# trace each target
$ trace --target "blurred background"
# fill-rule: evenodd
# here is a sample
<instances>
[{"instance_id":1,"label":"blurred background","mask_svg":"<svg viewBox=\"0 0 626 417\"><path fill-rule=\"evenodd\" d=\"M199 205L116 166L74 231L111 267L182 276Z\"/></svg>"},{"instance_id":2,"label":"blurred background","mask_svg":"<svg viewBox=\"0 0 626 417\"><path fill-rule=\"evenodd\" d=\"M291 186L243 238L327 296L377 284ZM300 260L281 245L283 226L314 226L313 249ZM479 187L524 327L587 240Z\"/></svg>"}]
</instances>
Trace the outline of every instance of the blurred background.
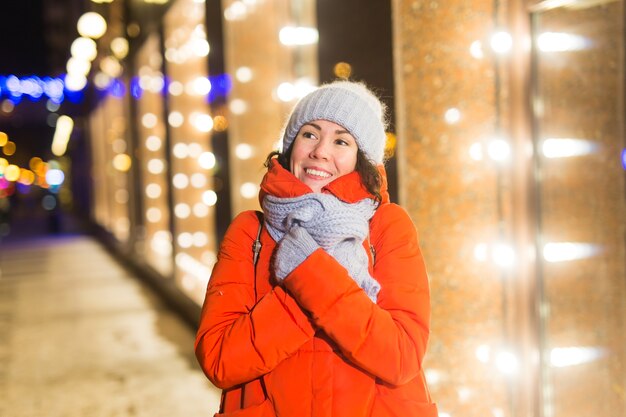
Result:
<instances>
[{"instance_id":1,"label":"blurred background","mask_svg":"<svg viewBox=\"0 0 626 417\"><path fill-rule=\"evenodd\" d=\"M193 361L193 333L219 243L231 219L242 210L258 208L258 188L266 155L277 147L283 122L297 99L318 85L338 78L364 81L378 92L391 111L386 163L392 200L404 206L417 226L430 277L433 304L431 340L425 368L430 387L442 417L526 416L549 417L626 416L626 291L624 89L624 2L620 0L340 0L32 0L4 2L0 14L0 331L0 401L0 415L188 415L214 412L219 398ZM94 332L96 321L79 321L94 306L102 318L138 308L148 314L128 328ZM128 345L127 357L112 362L118 371L106 370L110 348L98 352L60 348L76 337L88 344L96 334L114 334L102 346ZM71 369L87 369L90 355L101 358L98 393L76 390L88 381ZM74 385L64 385L52 399L83 398L70 414L46 403L44 392L71 376ZM118 375L119 367L140 374L158 358L160 372L139 378ZM50 339L43 328L56 329L62 319L67 324ZM125 397L125 404L112 408L109 395ZM106 385L116 379L123 395ZM98 291L80 291L79 286L97 285ZM25 368L36 373L28 379L20 375Z\"/></svg>"}]
</instances>

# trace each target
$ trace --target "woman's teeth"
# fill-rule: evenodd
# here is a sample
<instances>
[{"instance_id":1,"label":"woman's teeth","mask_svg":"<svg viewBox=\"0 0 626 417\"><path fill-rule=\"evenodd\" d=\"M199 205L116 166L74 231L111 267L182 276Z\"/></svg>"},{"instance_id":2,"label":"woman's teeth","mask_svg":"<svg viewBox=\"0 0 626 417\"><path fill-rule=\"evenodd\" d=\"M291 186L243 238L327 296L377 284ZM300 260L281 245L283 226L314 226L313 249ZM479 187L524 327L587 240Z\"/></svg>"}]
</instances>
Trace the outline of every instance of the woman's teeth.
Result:
<instances>
[{"instance_id":1,"label":"woman's teeth","mask_svg":"<svg viewBox=\"0 0 626 417\"><path fill-rule=\"evenodd\" d=\"M325 178L332 176L329 173L313 169L307 169L304 171L308 174Z\"/></svg>"}]
</instances>

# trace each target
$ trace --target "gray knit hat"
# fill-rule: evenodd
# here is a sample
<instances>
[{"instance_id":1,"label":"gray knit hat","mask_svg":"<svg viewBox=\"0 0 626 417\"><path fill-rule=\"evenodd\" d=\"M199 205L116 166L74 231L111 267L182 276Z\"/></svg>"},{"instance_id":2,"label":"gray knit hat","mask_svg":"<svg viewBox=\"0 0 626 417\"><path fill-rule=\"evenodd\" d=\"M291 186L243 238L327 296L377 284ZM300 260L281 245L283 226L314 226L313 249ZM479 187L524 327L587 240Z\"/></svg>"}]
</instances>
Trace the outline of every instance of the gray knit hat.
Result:
<instances>
[{"instance_id":1,"label":"gray knit hat","mask_svg":"<svg viewBox=\"0 0 626 417\"><path fill-rule=\"evenodd\" d=\"M301 127L306 123L319 119L326 120L339 124L350 132L355 139L360 150L373 162L382 165L386 140L385 127L386 129L385 106L364 84L347 81L337 81L322 86L300 99L293 110L285 128L283 138L283 152L289 149Z\"/></svg>"}]
</instances>

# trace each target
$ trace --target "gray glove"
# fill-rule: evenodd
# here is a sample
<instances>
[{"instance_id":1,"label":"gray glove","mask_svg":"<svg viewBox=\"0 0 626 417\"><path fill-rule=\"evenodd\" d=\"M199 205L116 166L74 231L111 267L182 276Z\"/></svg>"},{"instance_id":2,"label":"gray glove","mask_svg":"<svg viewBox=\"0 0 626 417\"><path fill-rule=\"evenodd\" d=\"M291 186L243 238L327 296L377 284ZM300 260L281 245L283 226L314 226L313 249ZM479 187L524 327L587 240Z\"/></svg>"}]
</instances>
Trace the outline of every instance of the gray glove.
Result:
<instances>
[{"instance_id":1,"label":"gray glove","mask_svg":"<svg viewBox=\"0 0 626 417\"><path fill-rule=\"evenodd\" d=\"M276 277L280 280L284 279L288 275L319 247L315 240L310 235L307 230L294 224L288 232L287 232L279 243L274 263Z\"/></svg>"}]
</instances>

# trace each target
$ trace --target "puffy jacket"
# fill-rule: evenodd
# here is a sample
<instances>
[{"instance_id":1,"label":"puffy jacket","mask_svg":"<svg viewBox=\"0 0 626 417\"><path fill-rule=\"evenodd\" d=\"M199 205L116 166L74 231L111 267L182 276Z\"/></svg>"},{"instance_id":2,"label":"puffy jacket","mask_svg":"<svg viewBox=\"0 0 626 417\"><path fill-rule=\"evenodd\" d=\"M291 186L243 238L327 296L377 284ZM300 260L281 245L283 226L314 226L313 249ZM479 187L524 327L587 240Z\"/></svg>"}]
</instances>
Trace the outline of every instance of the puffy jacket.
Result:
<instances>
[{"instance_id":1,"label":"puffy jacket","mask_svg":"<svg viewBox=\"0 0 626 417\"><path fill-rule=\"evenodd\" d=\"M355 417L368 416L437 417L437 411L429 396L422 368L429 332L430 306L428 280L415 228L406 212L397 205L390 203L385 185L382 191L383 200L370 223L370 240L375 252L375 261L369 272L382 285L375 305L341 265L321 248L315 251L278 285L273 275L271 259L276 245L264 227L261 236L262 249L254 273L252 248L259 226L258 218L253 211L243 212L234 219L225 236L208 285L195 345L197 360L212 383L223 389L221 409L217 416L243 417L260 416L303 417ZM260 199L269 194L284 197L298 196L312 191L274 160L261 185ZM323 190L351 203L371 196L362 185L358 173L354 172L329 183Z\"/></svg>"}]
</instances>

